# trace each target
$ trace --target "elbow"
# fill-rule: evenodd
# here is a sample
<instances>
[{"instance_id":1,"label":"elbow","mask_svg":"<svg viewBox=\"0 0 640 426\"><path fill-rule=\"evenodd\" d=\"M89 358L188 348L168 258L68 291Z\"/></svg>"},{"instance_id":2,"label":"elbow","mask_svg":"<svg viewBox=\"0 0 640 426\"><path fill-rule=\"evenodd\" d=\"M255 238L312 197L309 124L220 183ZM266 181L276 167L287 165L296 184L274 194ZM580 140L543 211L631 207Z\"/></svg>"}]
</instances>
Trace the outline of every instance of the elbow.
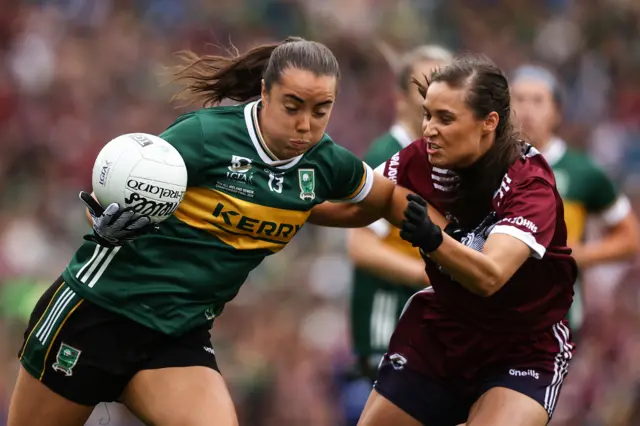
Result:
<instances>
[{"instance_id":1,"label":"elbow","mask_svg":"<svg viewBox=\"0 0 640 426\"><path fill-rule=\"evenodd\" d=\"M352 229L347 231L347 242L346 247L348 256L353 264L357 266L361 266L364 255L362 248L362 243L358 241L358 230Z\"/></svg>"},{"instance_id":2,"label":"elbow","mask_svg":"<svg viewBox=\"0 0 640 426\"><path fill-rule=\"evenodd\" d=\"M640 250L640 238L639 225L637 219L633 214L630 214L623 222L623 226L619 228L617 233L619 236L621 245L624 247L623 256L627 258L634 258Z\"/></svg>"},{"instance_id":3,"label":"elbow","mask_svg":"<svg viewBox=\"0 0 640 426\"><path fill-rule=\"evenodd\" d=\"M634 228L632 232L631 232L627 241L627 253L629 257L635 257L640 250L640 235L637 228Z\"/></svg>"},{"instance_id":4,"label":"elbow","mask_svg":"<svg viewBox=\"0 0 640 426\"><path fill-rule=\"evenodd\" d=\"M504 279L498 272L484 274L481 278L476 281L473 292L480 297L487 298L492 296L496 293L505 285L508 280Z\"/></svg>"}]
</instances>

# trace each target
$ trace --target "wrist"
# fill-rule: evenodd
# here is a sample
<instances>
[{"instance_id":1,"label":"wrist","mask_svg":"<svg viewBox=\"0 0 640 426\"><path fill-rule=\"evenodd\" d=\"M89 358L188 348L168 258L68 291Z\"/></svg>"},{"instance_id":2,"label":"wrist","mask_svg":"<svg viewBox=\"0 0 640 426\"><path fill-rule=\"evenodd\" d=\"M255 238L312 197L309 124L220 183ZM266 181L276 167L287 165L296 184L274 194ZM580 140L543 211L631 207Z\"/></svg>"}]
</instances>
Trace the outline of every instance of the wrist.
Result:
<instances>
[{"instance_id":1,"label":"wrist","mask_svg":"<svg viewBox=\"0 0 640 426\"><path fill-rule=\"evenodd\" d=\"M420 251L424 254L428 254L437 250L443 242L444 238L443 233L440 227L432 223L430 231L428 237L423 240L419 245Z\"/></svg>"}]
</instances>

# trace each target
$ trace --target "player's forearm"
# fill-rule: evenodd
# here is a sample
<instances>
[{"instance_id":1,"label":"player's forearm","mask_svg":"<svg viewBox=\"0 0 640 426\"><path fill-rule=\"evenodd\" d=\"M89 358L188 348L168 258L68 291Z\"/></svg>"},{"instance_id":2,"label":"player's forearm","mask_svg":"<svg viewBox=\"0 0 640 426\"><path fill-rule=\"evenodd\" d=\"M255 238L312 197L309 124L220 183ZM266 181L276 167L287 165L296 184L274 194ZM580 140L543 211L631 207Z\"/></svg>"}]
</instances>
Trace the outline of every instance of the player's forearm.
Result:
<instances>
[{"instance_id":1,"label":"player's forearm","mask_svg":"<svg viewBox=\"0 0 640 426\"><path fill-rule=\"evenodd\" d=\"M505 284L509 277L505 277L500 267L489 257L482 253L465 246L447 235L444 235L443 242L437 250L429 254L429 257L443 268L452 278L463 286L472 293L485 297L490 296L499 290Z\"/></svg>"},{"instance_id":2,"label":"player's forearm","mask_svg":"<svg viewBox=\"0 0 640 426\"><path fill-rule=\"evenodd\" d=\"M380 218L380 214L365 208L361 204L325 202L314 207L311 211L308 222L316 225L329 227L352 228L358 228L367 226Z\"/></svg>"},{"instance_id":3,"label":"player's forearm","mask_svg":"<svg viewBox=\"0 0 640 426\"><path fill-rule=\"evenodd\" d=\"M392 248L385 244L371 231L367 229L350 230L348 241L348 250L350 258L356 266L390 282L419 288L423 288L428 285L428 278L425 271L425 264L419 259L411 257Z\"/></svg>"},{"instance_id":4,"label":"player's forearm","mask_svg":"<svg viewBox=\"0 0 640 426\"><path fill-rule=\"evenodd\" d=\"M624 260L632 258L637 254L638 248L637 244L632 240L624 236L610 236L596 242L586 244L576 251L575 258L580 267L587 267L603 263Z\"/></svg>"},{"instance_id":5,"label":"player's forearm","mask_svg":"<svg viewBox=\"0 0 640 426\"><path fill-rule=\"evenodd\" d=\"M637 255L640 245L637 220L633 214L631 212L624 220L614 227L610 228L602 238L596 241L588 243L582 246L575 247L574 252L574 257L580 267L588 267L600 263L630 259Z\"/></svg>"},{"instance_id":6,"label":"player's forearm","mask_svg":"<svg viewBox=\"0 0 640 426\"><path fill-rule=\"evenodd\" d=\"M407 195L414 193L399 185L395 185L388 204L382 213L382 217L399 229L405 219L404 212L408 204ZM428 203L428 214L432 222L443 229L446 227L447 223L446 219L434 208Z\"/></svg>"}]
</instances>

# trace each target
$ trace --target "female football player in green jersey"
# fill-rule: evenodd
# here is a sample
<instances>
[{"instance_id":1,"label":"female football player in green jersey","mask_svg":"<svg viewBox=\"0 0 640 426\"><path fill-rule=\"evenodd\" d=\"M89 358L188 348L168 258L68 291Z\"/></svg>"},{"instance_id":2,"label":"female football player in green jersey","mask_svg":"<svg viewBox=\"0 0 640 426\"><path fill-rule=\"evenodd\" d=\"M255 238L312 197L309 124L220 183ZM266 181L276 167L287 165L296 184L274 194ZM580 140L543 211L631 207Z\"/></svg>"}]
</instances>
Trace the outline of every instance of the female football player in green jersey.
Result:
<instances>
[{"instance_id":1,"label":"female football player in green jersey","mask_svg":"<svg viewBox=\"0 0 640 426\"><path fill-rule=\"evenodd\" d=\"M516 117L533 143L541 152L553 170L558 190L563 199L568 236L568 242L572 249L572 254L581 269L607 262L623 260L635 256L638 250L639 242L637 218L630 207L630 202L624 194L619 193L611 180L589 157L574 150L555 133L562 117L562 94L559 82L549 70L539 66L524 65L515 70L512 80L513 105ZM582 293L579 280L576 285L574 300L568 319L576 335L583 321L583 302ZM586 225L588 217L599 218L604 227L604 235L600 238L585 242Z\"/></svg>"},{"instance_id":2,"label":"female football player in green jersey","mask_svg":"<svg viewBox=\"0 0 640 426\"><path fill-rule=\"evenodd\" d=\"M188 188L175 215L163 222L157 231L140 236L148 227L148 218L136 216L113 204L104 210L83 193L93 218L93 232L76 252L62 275L42 296L33 311L19 353L21 367L9 409L8 426L82 426L98 402L121 401L144 423L156 426L222 426L239 424L225 381L219 373L209 334L213 319L221 313L226 302L234 298L249 272L268 255L283 248L306 221L333 226L363 226L383 216L397 226L403 219L407 191L397 187L329 138L325 131L337 93L340 67L331 51L319 43L293 38L277 44L260 46L234 58L185 54L186 65L176 73L177 81L185 85L181 95L206 107L181 116L161 136L180 151L188 170ZM312 208L328 200L359 203L360 209L344 209L343 215ZM225 98L243 103L228 107L216 106Z\"/></svg>"}]
</instances>

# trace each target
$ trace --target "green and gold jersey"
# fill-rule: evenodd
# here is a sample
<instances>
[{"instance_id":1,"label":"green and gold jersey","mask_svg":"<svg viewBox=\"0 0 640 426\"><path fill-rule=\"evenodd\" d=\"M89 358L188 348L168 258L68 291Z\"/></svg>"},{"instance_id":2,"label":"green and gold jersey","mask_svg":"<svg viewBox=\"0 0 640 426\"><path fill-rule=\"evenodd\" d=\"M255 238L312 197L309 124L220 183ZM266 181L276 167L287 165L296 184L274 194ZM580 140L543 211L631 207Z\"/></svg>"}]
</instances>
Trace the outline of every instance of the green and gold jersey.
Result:
<instances>
[{"instance_id":1,"label":"green and gold jersey","mask_svg":"<svg viewBox=\"0 0 640 426\"><path fill-rule=\"evenodd\" d=\"M357 267L354 272L351 299L351 325L352 339L355 353L359 356L368 356L377 357L385 353L392 333L402 310L408 299L417 289L388 281ZM394 125L389 132L376 139L363 159L372 169L383 163L393 155L413 141L406 130L399 125ZM417 259L421 259L418 250L400 238L398 229L392 226L383 219L368 227L374 232L387 244L393 248ZM377 365L377 360L372 360L373 366Z\"/></svg>"},{"instance_id":2,"label":"green and gold jersey","mask_svg":"<svg viewBox=\"0 0 640 426\"><path fill-rule=\"evenodd\" d=\"M543 155L554 171L557 189L563 199L565 212L565 220L567 225L569 245L584 241L587 220L590 215L596 215L604 220L605 225L611 226L615 225L625 218L630 210L629 202L624 196L620 196L613 183L599 167L587 156L572 150L567 147L565 142L558 138L553 138Z\"/></svg>"},{"instance_id":3,"label":"green and gold jersey","mask_svg":"<svg viewBox=\"0 0 640 426\"><path fill-rule=\"evenodd\" d=\"M262 137L257 119L260 102L203 109L182 116L160 136L174 146L182 156L188 169L188 187L183 200L174 215L161 224L159 232L141 237L120 247L105 248L87 240L77 251L63 274L65 282L81 296L101 306L166 334L176 335L203 324L208 324L222 311L224 304L234 298L247 276L266 256L278 252L296 235L307 219L313 206L327 200L361 201L366 197L373 183L373 173L370 167L325 135L319 143L303 155L287 160L278 160L271 154Z\"/></svg>"},{"instance_id":4,"label":"green and gold jersey","mask_svg":"<svg viewBox=\"0 0 640 426\"><path fill-rule=\"evenodd\" d=\"M563 199L566 223L568 234L568 245L571 246L584 241L587 222L590 217L599 217L603 222L605 226L614 226L624 219L630 211L630 203L626 197L619 194L613 183L599 167L586 155L568 148L564 141L557 137L552 139L543 154L545 158L554 171L558 191ZM577 284L575 291L574 302L568 317L573 328L577 330L583 322L583 308L580 288Z\"/></svg>"}]
</instances>

